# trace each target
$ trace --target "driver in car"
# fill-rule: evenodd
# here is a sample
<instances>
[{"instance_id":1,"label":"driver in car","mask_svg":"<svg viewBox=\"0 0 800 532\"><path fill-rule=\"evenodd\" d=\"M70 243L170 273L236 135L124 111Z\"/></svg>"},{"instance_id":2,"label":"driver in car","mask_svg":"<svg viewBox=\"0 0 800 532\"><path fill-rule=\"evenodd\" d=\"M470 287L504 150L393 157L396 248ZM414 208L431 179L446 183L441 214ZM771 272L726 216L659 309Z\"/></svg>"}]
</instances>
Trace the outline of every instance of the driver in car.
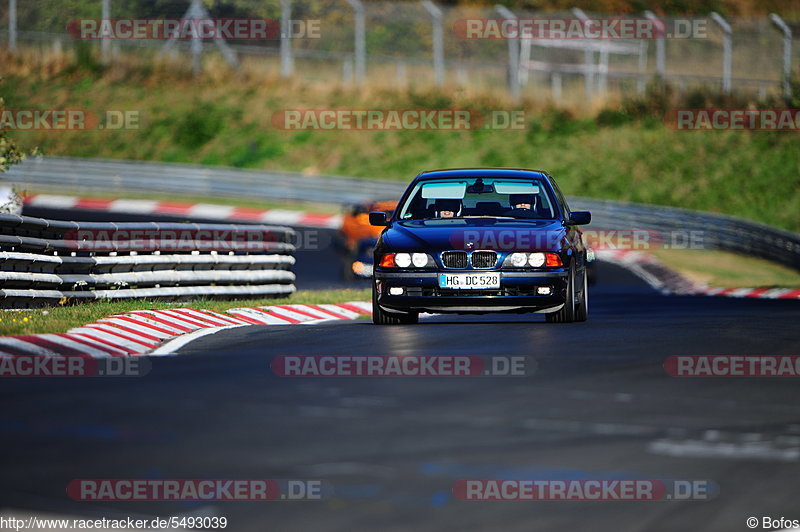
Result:
<instances>
[{"instance_id":1,"label":"driver in car","mask_svg":"<svg viewBox=\"0 0 800 532\"><path fill-rule=\"evenodd\" d=\"M453 218L460 212L461 206L461 201L457 199L438 199L435 203L435 209L436 217L441 218Z\"/></svg>"},{"instance_id":2,"label":"driver in car","mask_svg":"<svg viewBox=\"0 0 800 532\"><path fill-rule=\"evenodd\" d=\"M511 216L523 218L532 218L537 216L536 212L534 209L536 202L536 197L532 194L512 194L509 198L512 209L507 213Z\"/></svg>"}]
</instances>

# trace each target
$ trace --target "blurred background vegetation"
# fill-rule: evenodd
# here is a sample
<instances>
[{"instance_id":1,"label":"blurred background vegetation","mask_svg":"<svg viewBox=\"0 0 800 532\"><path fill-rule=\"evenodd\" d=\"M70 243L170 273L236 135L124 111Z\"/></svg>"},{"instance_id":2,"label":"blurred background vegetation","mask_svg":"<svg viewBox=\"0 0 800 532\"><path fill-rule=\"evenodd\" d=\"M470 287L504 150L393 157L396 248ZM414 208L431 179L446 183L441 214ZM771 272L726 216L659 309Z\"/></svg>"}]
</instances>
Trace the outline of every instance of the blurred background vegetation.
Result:
<instances>
[{"instance_id":1,"label":"blurred background vegetation","mask_svg":"<svg viewBox=\"0 0 800 532\"><path fill-rule=\"evenodd\" d=\"M644 96L611 102L592 110L577 110L529 100L511 105L504 93L476 95L423 88L396 90L367 86L363 91L344 84L323 84L242 74L234 78L224 67L207 64L202 78L194 79L188 70L182 72L129 58L106 69L80 63L80 58L68 55L38 63L16 55L0 57L8 72L2 90L10 108L81 108L99 110L138 110L142 117L139 129L71 132L17 131L13 134L23 146L40 146L46 154L181 162L405 180L422 170L440 167L501 166L542 168L556 176L568 194L662 204L733 214L796 231L800 230L800 137L796 132L677 131L664 122L665 111L674 107L720 107L733 108L798 106L798 86L791 101L753 99L739 95L724 96L712 89L697 89L681 95L670 87L649 86ZM524 130L422 131L283 131L271 126L272 114L283 109L319 109L323 108L468 109L485 112L497 109L522 109L526 114Z\"/></svg>"},{"instance_id":2,"label":"blurred background vegetation","mask_svg":"<svg viewBox=\"0 0 800 532\"><path fill-rule=\"evenodd\" d=\"M515 9L553 11L567 11L571 8L578 7L588 12L616 14L635 14L648 10L665 15L679 15L706 14L715 10L724 16L739 17L761 16L773 12L789 18L800 13L800 1L795 0L571 0L441 0L435 3L443 5L470 5L491 7L498 3ZM99 0L35 0L36 12L29 15L37 20L20 20L21 27L28 27L36 24L42 31L62 29L66 19L77 17L97 17ZM187 7L187 0L112 0L115 17L135 16L144 11L155 17L177 17L183 14ZM257 12L257 16L271 17L279 14L279 3L256 0L202 0L212 16L229 17ZM302 3L313 8L315 4L323 5L328 4L328 0L302 0ZM365 0L366 3L385 3L380 0ZM342 2L342 8L347 9L346 3ZM418 3L407 1L409 5Z\"/></svg>"}]
</instances>

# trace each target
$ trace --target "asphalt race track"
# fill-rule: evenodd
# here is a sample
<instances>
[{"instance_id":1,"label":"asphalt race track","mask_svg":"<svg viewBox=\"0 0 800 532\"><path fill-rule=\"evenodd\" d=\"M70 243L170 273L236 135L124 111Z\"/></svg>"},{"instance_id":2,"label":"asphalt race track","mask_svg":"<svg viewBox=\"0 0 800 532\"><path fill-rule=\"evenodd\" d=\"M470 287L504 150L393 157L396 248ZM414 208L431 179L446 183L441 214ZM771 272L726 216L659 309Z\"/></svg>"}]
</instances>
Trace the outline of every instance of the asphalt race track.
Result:
<instances>
[{"instance_id":1,"label":"asphalt race track","mask_svg":"<svg viewBox=\"0 0 800 532\"><path fill-rule=\"evenodd\" d=\"M623 269L601 263L598 283L591 291L589 323L547 325L541 316L435 316L414 326L376 327L367 320L300 326L253 326L221 332L184 346L177 357L153 358L152 372L143 378L36 380L8 379L2 383L0 499L6 507L86 516L165 516L183 513L227 516L230 530L320 530L701 531L745 531L748 516L800 519L794 491L800 476L800 389L792 378L673 378L661 366L669 355L799 355L800 304L790 301L661 296ZM251 478L322 479L326 494L322 500L195 504L164 502L78 503L67 498L64 487L74 478ZM522 478L582 479L613 478L707 480L719 493L704 501L470 502L455 500L451 489L458 479ZM271 357L287 355L503 355L524 357L533 374L525 377L426 378L279 378L270 371ZM319 251L305 259L309 271L322 272L316 261L336 258L332 251ZM339 283L335 274L306 280L298 269L299 281L313 287ZM26 215L57 217L30 209Z\"/></svg>"}]
</instances>

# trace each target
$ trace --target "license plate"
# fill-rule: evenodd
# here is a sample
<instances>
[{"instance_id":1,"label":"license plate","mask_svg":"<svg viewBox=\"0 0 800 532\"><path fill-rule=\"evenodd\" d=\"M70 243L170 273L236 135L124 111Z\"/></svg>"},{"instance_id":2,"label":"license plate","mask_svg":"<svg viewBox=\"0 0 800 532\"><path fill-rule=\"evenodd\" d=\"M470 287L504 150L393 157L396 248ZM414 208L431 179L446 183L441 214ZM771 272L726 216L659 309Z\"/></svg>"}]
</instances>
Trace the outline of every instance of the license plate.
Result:
<instances>
[{"instance_id":1,"label":"license plate","mask_svg":"<svg viewBox=\"0 0 800 532\"><path fill-rule=\"evenodd\" d=\"M484 274L439 274L439 286L442 288L467 289L495 289L500 287L500 275L498 273Z\"/></svg>"}]
</instances>

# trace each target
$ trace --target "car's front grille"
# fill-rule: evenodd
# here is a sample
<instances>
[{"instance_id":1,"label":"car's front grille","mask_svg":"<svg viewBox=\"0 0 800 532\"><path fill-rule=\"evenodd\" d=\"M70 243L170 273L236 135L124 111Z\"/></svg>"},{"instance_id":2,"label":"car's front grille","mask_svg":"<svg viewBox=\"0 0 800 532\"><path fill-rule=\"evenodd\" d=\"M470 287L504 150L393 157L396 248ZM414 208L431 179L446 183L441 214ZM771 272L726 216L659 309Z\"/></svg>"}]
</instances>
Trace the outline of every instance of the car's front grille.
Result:
<instances>
[{"instance_id":1,"label":"car's front grille","mask_svg":"<svg viewBox=\"0 0 800 532\"><path fill-rule=\"evenodd\" d=\"M468 257L466 251L447 251L443 252L441 256L443 265L447 268L466 268L468 263Z\"/></svg>"},{"instance_id":2,"label":"car's front grille","mask_svg":"<svg viewBox=\"0 0 800 532\"><path fill-rule=\"evenodd\" d=\"M472 253L471 257L471 261L473 268L492 268L496 265L497 261L497 253L493 251L477 251Z\"/></svg>"}]
</instances>

